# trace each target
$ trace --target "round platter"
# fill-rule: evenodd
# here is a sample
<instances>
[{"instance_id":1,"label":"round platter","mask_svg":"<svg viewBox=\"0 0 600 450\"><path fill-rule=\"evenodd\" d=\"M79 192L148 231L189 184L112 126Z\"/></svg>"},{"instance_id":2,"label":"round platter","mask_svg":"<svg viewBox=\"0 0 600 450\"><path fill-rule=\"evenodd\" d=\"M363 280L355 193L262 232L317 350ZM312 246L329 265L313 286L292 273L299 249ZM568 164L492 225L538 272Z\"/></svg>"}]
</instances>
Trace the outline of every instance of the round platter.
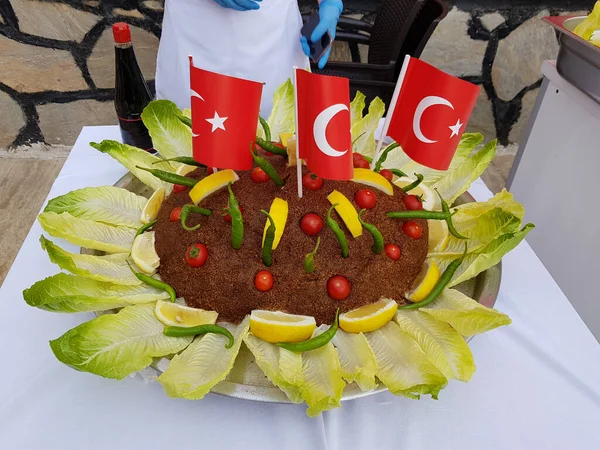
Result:
<instances>
[{"instance_id":1,"label":"round platter","mask_svg":"<svg viewBox=\"0 0 600 450\"><path fill-rule=\"evenodd\" d=\"M242 345L233 369L225 380L215 386L210 392L231 397L262 402L291 403L283 391L271 384L254 362L253 356L246 347ZM456 288L473 299L490 308L494 306L500 286L501 276L501 262L499 264L481 273L477 277L460 284ZM115 183L116 187L124 188L134 193L148 197L153 193L129 172ZM372 391L362 392L354 382L346 385L341 401L363 397L388 390L382 383ZM156 376L160 375L169 362L165 357L157 360L148 368ZM456 201L455 205L474 202L474 198L466 192ZM92 250L82 249L82 253L96 254L97 252Z\"/></svg>"}]
</instances>

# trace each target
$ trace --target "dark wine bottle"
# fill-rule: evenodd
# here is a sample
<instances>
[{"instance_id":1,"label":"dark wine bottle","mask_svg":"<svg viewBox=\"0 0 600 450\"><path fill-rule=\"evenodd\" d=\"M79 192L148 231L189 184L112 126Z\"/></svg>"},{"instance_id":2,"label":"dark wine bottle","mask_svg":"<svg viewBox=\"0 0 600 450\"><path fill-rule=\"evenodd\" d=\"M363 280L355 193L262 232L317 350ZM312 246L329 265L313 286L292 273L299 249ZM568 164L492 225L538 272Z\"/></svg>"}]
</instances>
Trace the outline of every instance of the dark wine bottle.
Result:
<instances>
[{"instance_id":1,"label":"dark wine bottle","mask_svg":"<svg viewBox=\"0 0 600 450\"><path fill-rule=\"evenodd\" d=\"M141 114L152 98L151 94L137 61L131 39L131 33L128 24L120 22L112 26L115 45L115 107L119 122L122 139L124 143L149 151L153 151L153 145L147 129L141 119Z\"/></svg>"}]
</instances>

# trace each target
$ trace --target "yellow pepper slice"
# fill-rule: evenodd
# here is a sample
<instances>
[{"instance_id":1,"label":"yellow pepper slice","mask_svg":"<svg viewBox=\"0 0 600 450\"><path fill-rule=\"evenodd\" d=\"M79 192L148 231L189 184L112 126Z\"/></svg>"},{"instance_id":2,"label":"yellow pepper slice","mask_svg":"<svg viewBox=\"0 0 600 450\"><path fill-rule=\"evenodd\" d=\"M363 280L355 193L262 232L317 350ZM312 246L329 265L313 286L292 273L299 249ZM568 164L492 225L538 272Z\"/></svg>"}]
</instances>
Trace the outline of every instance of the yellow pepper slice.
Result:
<instances>
[{"instance_id":1,"label":"yellow pepper slice","mask_svg":"<svg viewBox=\"0 0 600 450\"><path fill-rule=\"evenodd\" d=\"M327 198L332 205L338 204L335 209L341 217L349 231L350 231L353 237L356 238L362 235L363 229L356 210L352 204L345 195L335 189Z\"/></svg>"},{"instance_id":2,"label":"yellow pepper slice","mask_svg":"<svg viewBox=\"0 0 600 450\"><path fill-rule=\"evenodd\" d=\"M191 190L189 194L192 201L197 205L202 200L214 192L227 186L231 182L233 183L239 179L238 175L231 169L224 170L221 170L206 177L199 181Z\"/></svg>"},{"instance_id":3,"label":"yellow pepper slice","mask_svg":"<svg viewBox=\"0 0 600 450\"><path fill-rule=\"evenodd\" d=\"M273 219L276 228L274 241L272 249L275 250L279 244L284 231L288 216L288 202L280 198L276 197L273 201L270 208L269 213ZM264 245L267 230L270 224L269 220L267 218L263 232L262 245Z\"/></svg>"}]
</instances>

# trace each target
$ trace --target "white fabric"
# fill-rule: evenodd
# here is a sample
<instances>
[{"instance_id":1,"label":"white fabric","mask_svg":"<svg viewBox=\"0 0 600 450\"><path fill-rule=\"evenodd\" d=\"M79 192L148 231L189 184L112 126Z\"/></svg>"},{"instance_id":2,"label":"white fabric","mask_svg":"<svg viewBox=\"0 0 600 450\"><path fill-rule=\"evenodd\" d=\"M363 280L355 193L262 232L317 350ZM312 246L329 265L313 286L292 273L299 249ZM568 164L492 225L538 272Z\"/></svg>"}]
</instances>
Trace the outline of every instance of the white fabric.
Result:
<instances>
[{"instance_id":1,"label":"white fabric","mask_svg":"<svg viewBox=\"0 0 600 450\"><path fill-rule=\"evenodd\" d=\"M292 66L308 67L308 60L303 53L299 40L302 22L298 7L297 0L263 0L260 4L260 9L252 11L238 11L222 7L212 0L166 0L165 10L157 64L156 83L157 97L172 100L181 108L190 107L188 55L194 56L194 64L199 68L264 83L260 115L267 117L271 109L273 91L292 75Z\"/></svg>"},{"instance_id":2,"label":"white fabric","mask_svg":"<svg viewBox=\"0 0 600 450\"><path fill-rule=\"evenodd\" d=\"M89 450L163 450L167 448L294 449L361 450L365 449L558 450L597 450L600 440L600 347L533 252L525 242L503 260L503 280L496 308L512 316L513 325L474 338L471 344L478 370L469 384L452 381L436 401L429 399L414 401L384 393L344 403L342 408L313 419L307 418L302 405L263 404L210 395L198 402L169 399L157 383L145 383L136 379L114 381L75 371L56 361L47 342L93 316L89 314L55 314L31 308L22 300L21 291L38 280L58 272L37 243L42 229L35 223L0 291L0 353L3 365L0 375L0 449ZM50 198L80 187L112 184L126 171L108 156L89 148L87 142L119 138L118 127L89 127L84 129L49 194ZM479 200L490 198L490 191L478 180L469 191ZM77 249L62 242L66 248Z\"/></svg>"}]
</instances>

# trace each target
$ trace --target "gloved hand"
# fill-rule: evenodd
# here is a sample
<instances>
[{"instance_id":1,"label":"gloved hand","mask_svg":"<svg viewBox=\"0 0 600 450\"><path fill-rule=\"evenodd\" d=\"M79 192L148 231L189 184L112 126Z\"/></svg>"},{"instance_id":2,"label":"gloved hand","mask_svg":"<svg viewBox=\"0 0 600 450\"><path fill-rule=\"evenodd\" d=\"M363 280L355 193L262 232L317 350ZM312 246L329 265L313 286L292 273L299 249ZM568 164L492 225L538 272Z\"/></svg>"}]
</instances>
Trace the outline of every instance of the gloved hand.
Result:
<instances>
[{"instance_id":1,"label":"gloved hand","mask_svg":"<svg viewBox=\"0 0 600 450\"><path fill-rule=\"evenodd\" d=\"M257 2L263 1L261 0L215 0L216 3L225 8L230 8L239 11L257 10L260 7Z\"/></svg>"},{"instance_id":2,"label":"gloved hand","mask_svg":"<svg viewBox=\"0 0 600 450\"><path fill-rule=\"evenodd\" d=\"M319 14L320 22L314 30L310 39L313 43L319 41L326 32L329 32L333 41L335 37L336 29L339 18L343 10L343 5L341 0L322 0L319 6ZM319 60L318 63L318 68L323 69L327 62L331 51L331 45ZM300 40L304 53L310 57L310 49L306 37L301 36Z\"/></svg>"}]
</instances>

